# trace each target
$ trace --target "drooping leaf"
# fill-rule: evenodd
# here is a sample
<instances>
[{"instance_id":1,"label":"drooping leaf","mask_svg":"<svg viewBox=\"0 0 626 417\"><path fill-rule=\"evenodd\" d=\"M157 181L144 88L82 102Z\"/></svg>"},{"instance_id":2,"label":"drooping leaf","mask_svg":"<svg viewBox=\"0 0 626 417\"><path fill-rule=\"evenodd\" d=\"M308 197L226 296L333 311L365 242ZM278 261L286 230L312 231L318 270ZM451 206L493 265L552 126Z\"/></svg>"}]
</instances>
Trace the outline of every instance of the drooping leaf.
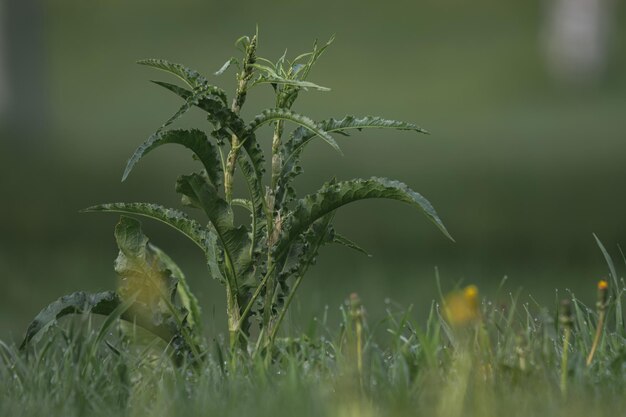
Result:
<instances>
[{"instance_id":1,"label":"drooping leaf","mask_svg":"<svg viewBox=\"0 0 626 417\"><path fill-rule=\"evenodd\" d=\"M210 180L217 188L221 183L221 178L222 172L217 149L209 140L205 133L197 129L190 130L177 130L161 131L154 134L137 148L127 163L122 180L125 180L137 162L144 156L161 145L168 144L178 144L184 146L192 151L202 163Z\"/></svg>"},{"instance_id":2,"label":"drooping leaf","mask_svg":"<svg viewBox=\"0 0 626 417\"><path fill-rule=\"evenodd\" d=\"M427 131L412 123L405 122L382 118L377 116L367 116L358 118L354 116L346 116L341 119L336 119L332 118L319 122L318 126L326 132L331 133L337 133L346 135L348 130L355 129L360 131L364 129L390 129L415 131L421 133L428 133ZM293 133L291 139L285 144L283 157L285 164L293 158L298 156L301 148L317 135L308 129L303 127L298 127Z\"/></svg>"},{"instance_id":3,"label":"drooping leaf","mask_svg":"<svg viewBox=\"0 0 626 417\"><path fill-rule=\"evenodd\" d=\"M204 251L213 246L214 238L211 237L212 233L208 230L182 212L174 209L164 207L156 204L142 203L109 203L90 207L83 210L83 212L112 212L139 215L163 222L186 236Z\"/></svg>"},{"instance_id":4,"label":"drooping leaf","mask_svg":"<svg viewBox=\"0 0 626 417\"><path fill-rule=\"evenodd\" d=\"M177 293L180 298L182 305L189 313L189 315L186 319L186 321L192 329L196 327L200 327L201 319L201 309L198 300L190 288L185 275L178 265L163 251L156 246L150 245L151 249L175 278L177 282Z\"/></svg>"},{"instance_id":5,"label":"drooping leaf","mask_svg":"<svg viewBox=\"0 0 626 417\"><path fill-rule=\"evenodd\" d=\"M186 97L185 102L174 115L169 118L166 122L162 124L160 128L138 147L129 160L123 175L123 181L127 177L137 161L141 158L141 154L147 149L153 146L161 137L164 130L177 120L194 106L199 106L202 102L204 106L209 104L213 106L217 103L217 108L223 108L224 104L218 101L211 92L207 90L199 89L198 91ZM184 91L184 89L179 90Z\"/></svg>"},{"instance_id":6,"label":"drooping leaf","mask_svg":"<svg viewBox=\"0 0 626 417\"><path fill-rule=\"evenodd\" d=\"M104 315L110 314L120 303L120 300L116 293L112 291L91 294L80 291L61 297L40 311L35 318L30 324L27 330L23 341L20 346L20 349L24 349L36 334L44 328L64 316L71 314L81 314L87 312Z\"/></svg>"},{"instance_id":7,"label":"drooping leaf","mask_svg":"<svg viewBox=\"0 0 626 417\"><path fill-rule=\"evenodd\" d=\"M38 332L63 317L72 314L83 314L88 313L102 315L109 315L122 304L120 297L113 291L109 291L98 293L88 293L80 291L62 297L50 304L39 312L28 328L19 349L24 349ZM166 324L156 326L150 321L134 315L129 312L130 308L120 317L123 319L135 323L139 326L146 329L160 337L168 343L176 331Z\"/></svg>"},{"instance_id":8,"label":"drooping leaf","mask_svg":"<svg viewBox=\"0 0 626 417\"><path fill-rule=\"evenodd\" d=\"M159 256L162 252L156 252L149 243L149 238L142 233L140 221L122 215L115 228L115 238L119 249L119 253L114 264L116 272L120 278L118 288L118 294L124 301L133 295L137 303L142 306L141 311L149 316L145 318L152 320L154 324L161 324L169 314L178 314L178 311L170 311L169 304L174 303L178 283L178 279Z\"/></svg>"},{"instance_id":9,"label":"drooping leaf","mask_svg":"<svg viewBox=\"0 0 626 417\"><path fill-rule=\"evenodd\" d=\"M229 204L219 196L216 189L201 176L197 174L180 177L177 183L176 191L189 197L195 204L203 209L214 229L224 251L227 271L231 286L238 287L237 277L250 267L249 246L250 242L247 230L244 226L235 227L232 210Z\"/></svg>"},{"instance_id":10,"label":"drooping leaf","mask_svg":"<svg viewBox=\"0 0 626 417\"><path fill-rule=\"evenodd\" d=\"M254 167L247 159L239 158L238 163L239 166L247 185L250 197L249 204L250 202L251 222L252 227L251 234L252 240L250 244L250 257L253 258L258 250L266 231L266 201L263 192L263 186L261 182L262 173L255 171Z\"/></svg>"},{"instance_id":11,"label":"drooping leaf","mask_svg":"<svg viewBox=\"0 0 626 417\"><path fill-rule=\"evenodd\" d=\"M316 193L309 195L298 201L297 205L286 221L282 238L276 248L278 258L285 255L292 241L305 231L318 219L342 206L352 202L365 199L378 198L393 199L414 205L422 211L448 238L452 239L436 212L428 200L399 181L373 177L367 180L361 179L326 184Z\"/></svg>"},{"instance_id":12,"label":"drooping leaf","mask_svg":"<svg viewBox=\"0 0 626 417\"><path fill-rule=\"evenodd\" d=\"M279 178L277 198L278 202L282 205L296 197L290 183L303 171L299 165L301 154L308 143L315 138L315 134L309 130L303 127L298 127L292 134L289 140L284 143L281 149L281 154L283 165L281 174ZM427 131L412 123L405 122L382 118L377 116L371 116L357 117L349 115L341 119L337 119L331 118L317 123L325 132L347 135L349 130L378 129L390 129L411 131L415 131L421 133L427 133Z\"/></svg>"},{"instance_id":13,"label":"drooping leaf","mask_svg":"<svg viewBox=\"0 0 626 417\"><path fill-rule=\"evenodd\" d=\"M230 201L233 206L237 206L245 208L247 211L251 212L253 211L253 207L251 201L246 199L238 198L234 198Z\"/></svg>"},{"instance_id":14,"label":"drooping leaf","mask_svg":"<svg viewBox=\"0 0 626 417\"><path fill-rule=\"evenodd\" d=\"M249 130L253 131L262 125L277 120L287 120L299 125L309 131L315 136L319 136L341 154L341 151L338 145L332 136L324 130L322 126L316 123L311 119L287 109L275 108L277 109L269 109L265 110L260 114L255 117L249 125Z\"/></svg>"},{"instance_id":15,"label":"drooping leaf","mask_svg":"<svg viewBox=\"0 0 626 417\"><path fill-rule=\"evenodd\" d=\"M199 100L196 106L208 113L210 122L216 126L216 130L211 134L221 141L231 140L231 135L236 135L243 144L243 148L250 161L255 178L246 178L247 184L261 184L264 171L264 155L257 141L253 131L247 129L246 125L241 118L227 107L208 96ZM193 93L190 91L171 84L154 81L158 84L178 95L185 100L189 100ZM255 210L259 211L260 205L256 205Z\"/></svg>"},{"instance_id":16,"label":"drooping leaf","mask_svg":"<svg viewBox=\"0 0 626 417\"><path fill-rule=\"evenodd\" d=\"M135 314L142 309L140 305L135 304L132 298L123 302L116 292L110 291L95 293L88 293L80 291L61 297L40 311L30 324L19 349L24 350L38 333L54 323L62 317L73 314L95 314L107 316L114 314L121 319L145 329L163 340L173 348L174 358L179 364L184 357L191 355L192 350L181 335L180 330L174 321L169 320L156 325L143 314Z\"/></svg>"}]
</instances>

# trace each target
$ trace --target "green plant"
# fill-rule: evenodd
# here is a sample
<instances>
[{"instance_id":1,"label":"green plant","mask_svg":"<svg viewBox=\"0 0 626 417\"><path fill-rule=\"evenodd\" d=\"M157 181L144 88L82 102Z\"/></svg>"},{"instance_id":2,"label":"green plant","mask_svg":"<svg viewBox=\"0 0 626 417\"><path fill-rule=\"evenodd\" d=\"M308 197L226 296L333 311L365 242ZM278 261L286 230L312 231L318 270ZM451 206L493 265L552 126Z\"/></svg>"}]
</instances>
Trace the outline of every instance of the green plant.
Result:
<instances>
[{"instance_id":1,"label":"green plant","mask_svg":"<svg viewBox=\"0 0 626 417\"><path fill-rule=\"evenodd\" d=\"M184 102L177 112L141 145L130 158L123 175L125 180L142 156L165 144L178 144L190 149L203 167L202 171L180 177L175 185L184 205L204 212L209 224L204 225L177 210L149 203L119 203L98 205L85 210L91 212L114 212L151 218L165 223L190 238L206 256L210 276L225 285L230 348L242 347L248 340L251 318L256 316L260 330L256 346L267 351L273 344L285 314L307 270L313 263L322 244L338 243L361 251L357 245L334 230L332 223L335 210L354 201L372 198L394 199L417 206L447 237L451 238L432 206L425 198L402 183L384 178L359 179L344 181L331 180L315 193L298 199L292 183L301 172L300 158L307 144L317 138L324 140L335 150L341 152L333 134L347 136L351 130L374 128L426 132L414 124L374 116L333 118L317 122L291 109L301 92L309 90L325 91L329 89L308 81L309 72L333 40L291 60L284 55L274 62L257 56L257 35L240 38L236 44L243 54L243 60L232 58L215 74L220 75L233 66L238 67L236 93L230 105L225 92L195 70L163 60L149 59L138 63L173 74L185 83L185 87L159 81L154 82L182 98ZM162 251L148 243L137 221L123 216L116 228L116 236L121 252L115 267L124 280L118 291L94 295L77 293L62 299L41 312L27 333L25 344L47 323L65 314L83 311L116 315L155 332L168 342L176 341L177 357L199 351L196 328L199 320L199 308L179 269ZM250 89L266 83L275 93L274 107L263 110L247 124L239 115ZM167 129L170 125L194 107L206 112L210 128L209 136L202 130ZM257 137L259 126L273 124L269 175L265 178L266 160ZM234 195L233 180L238 171L247 185L245 198ZM250 212L250 225L243 225L234 215L233 206L241 206ZM288 122L296 126L289 136L285 134Z\"/></svg>"}]
</instances>

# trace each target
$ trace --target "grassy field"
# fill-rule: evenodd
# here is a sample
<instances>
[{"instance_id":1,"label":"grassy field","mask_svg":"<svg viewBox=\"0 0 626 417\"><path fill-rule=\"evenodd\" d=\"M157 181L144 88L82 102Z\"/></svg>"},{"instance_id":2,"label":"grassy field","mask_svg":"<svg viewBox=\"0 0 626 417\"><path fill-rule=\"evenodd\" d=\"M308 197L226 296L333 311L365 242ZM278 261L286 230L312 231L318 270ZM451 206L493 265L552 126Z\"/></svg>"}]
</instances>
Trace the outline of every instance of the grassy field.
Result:
<instances>
[{"instance_id":1,"label":"grassy field","mask_svg":"<svg viewBox=\"0 0 626 417\"><path fill-rule=\"evenodd\" d=\"M532 299L522 299L503 287L498 290L500 303L482 299L473 285L452 291L432 303L427 322L415 322L413 309L386 303L387 317L375 323L368 320L367 309L354 294L340 307L342 320L336 325L330 324L324 312L301 328L288 328L272 353L250 349L232 354L221 336L206 332L204 361L174 367L165 346L111 320L102 321L86 315L49 327L34 345L23 351L0 342L0 416L113 416L244 416L413 416L616 416L626 407L624 370L626 365L625 332L623 317L624 283L606 251L610 279L599 283L597 307L583 305L573 293L565 294L551 306L541 306Z\"/></svg>"}]
</instances>

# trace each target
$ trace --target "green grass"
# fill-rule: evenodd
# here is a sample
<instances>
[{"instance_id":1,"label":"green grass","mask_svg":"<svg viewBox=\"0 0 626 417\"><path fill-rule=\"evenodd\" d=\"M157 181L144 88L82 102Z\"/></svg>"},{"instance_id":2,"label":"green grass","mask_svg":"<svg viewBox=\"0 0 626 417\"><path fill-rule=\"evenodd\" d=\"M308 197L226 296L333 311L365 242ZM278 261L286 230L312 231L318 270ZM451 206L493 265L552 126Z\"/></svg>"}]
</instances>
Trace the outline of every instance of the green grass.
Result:
<instances>
[{"instance_id":1,"label":"green grass","mask_svg":"<svg viewBox=\"0 0 626 417\"><path fill-rule=\"evenodd\" d=\"M624 281L618 279L611 259L607 256L611 272L607 318L596 354L590 366L584 364L592 344L598 320L596 308L585 306L571 293L573 323L565 371L567 390L561 388L564 330L557 316L557 303L548 307L510 295L507 302L500 304L481 299L478 319L453 327L444 318L446 301L434 302L427 322L416 322L413 310L388 303L385 319L370 323L358 305L347 303L340 307L342 320L336 325L329 324L326 312L303 327L285 330L291 336L279 339L271 360L262 354L238 353L237 365L232 364L224 338L206 339L207 356L203 364L175 367L161 346L144 336L131 338L114 323L83 316L51 326L29 352L18 352L15 347L0 343L0 415L5 416L113 416L266 416L481 416L615 416L625 407L626 343L622 308ZM363 366L359 372L357 346L361 340ZM360 340L356 328L362 325Z\"/></svg>"}]
</instances>

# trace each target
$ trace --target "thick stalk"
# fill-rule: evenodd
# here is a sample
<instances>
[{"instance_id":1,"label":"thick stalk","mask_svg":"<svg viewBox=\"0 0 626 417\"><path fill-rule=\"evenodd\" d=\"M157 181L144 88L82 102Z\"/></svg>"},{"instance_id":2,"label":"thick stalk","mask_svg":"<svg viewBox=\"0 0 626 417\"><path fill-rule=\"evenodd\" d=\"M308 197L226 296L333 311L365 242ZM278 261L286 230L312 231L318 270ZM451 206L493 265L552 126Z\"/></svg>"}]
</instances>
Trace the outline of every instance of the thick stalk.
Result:
<instances>
[{"instance_id":1,"label":"thick stalk","mask_svg":"<svg viewBox=\"0 0 626 417\"><path fill-rule=\"evenodd\" d=\"M274 128L274 132L272 142L272 162L271 185L266 197L268 209L267 227L268 239L268 257L267 264L271 271L275 269L274 260L272 254L272 248L278 239L281 231L281 220L275 198L277 190L277 186L282 168L282 163L280 153L281 139L283 132L283 121L278 120ZM272 334L272 322L273 316L272 312L275 294L277 287L277 274L272 272L267 283L264 307L263 324L267 330L265 334L268 335ZM278 107L280 104L280 98L277 102Z\"/></svg>"},{"instance_id":2,"label":"thick stalk","mask_svg":"<svg viewBox=\"0 0 626 417\"><path fill-rule=\"evenodd\" d=\"M252 77L254 69L252 65L256 60L256 54L257 38L255 34L247 48L241 71L238 75L238 84L235 96L232 103L231 107L232 113L239 114L247 96L247 84ZM228 155L224 175L224 189L226 199L229 203L232 199L232 188L237 159L240 151L242 138L233 133L231 139L231 148Z\"/></svg>"},{"instance_id":3,"label":"thick stalk","mask_svg":"<svg viewBox=\"0 0 626 417\"><path fill-rule=\"evenodd\" d=\"M608 284L606 280L601 280L598 284L598 297L597 306L599 317L595 334L594 340L590 351L587 357L586 362L586 366L590 366L600 341L602 334L604 325L606 310L608 302Z\"/></svg>"},{"instance_id":4,"label":"thick stalk","mask_svg":"<svg viewBox=\"0 0 626 417\"><path fill-rule=\"evenodd\" d=\"M231 288L227 284L227 311L228 321L229 337L231 352L234 356L237 345L239 337L239 331L241 324L240 325L241 320L240 311L236 296L232 292Z\"/></svg>"},{"instance_id":5,"label":"thick stalk","mask_svg":"<svg viewBox=\"0 0 626 417\"><path fill-rule=\"evenodd\" d=\"M600 341L604 324L605 312L600 310L599 320L598 321L594 339L591 349L588 356L586 360L586 366L590 366Z\"/></svg>"}]
</instances>

